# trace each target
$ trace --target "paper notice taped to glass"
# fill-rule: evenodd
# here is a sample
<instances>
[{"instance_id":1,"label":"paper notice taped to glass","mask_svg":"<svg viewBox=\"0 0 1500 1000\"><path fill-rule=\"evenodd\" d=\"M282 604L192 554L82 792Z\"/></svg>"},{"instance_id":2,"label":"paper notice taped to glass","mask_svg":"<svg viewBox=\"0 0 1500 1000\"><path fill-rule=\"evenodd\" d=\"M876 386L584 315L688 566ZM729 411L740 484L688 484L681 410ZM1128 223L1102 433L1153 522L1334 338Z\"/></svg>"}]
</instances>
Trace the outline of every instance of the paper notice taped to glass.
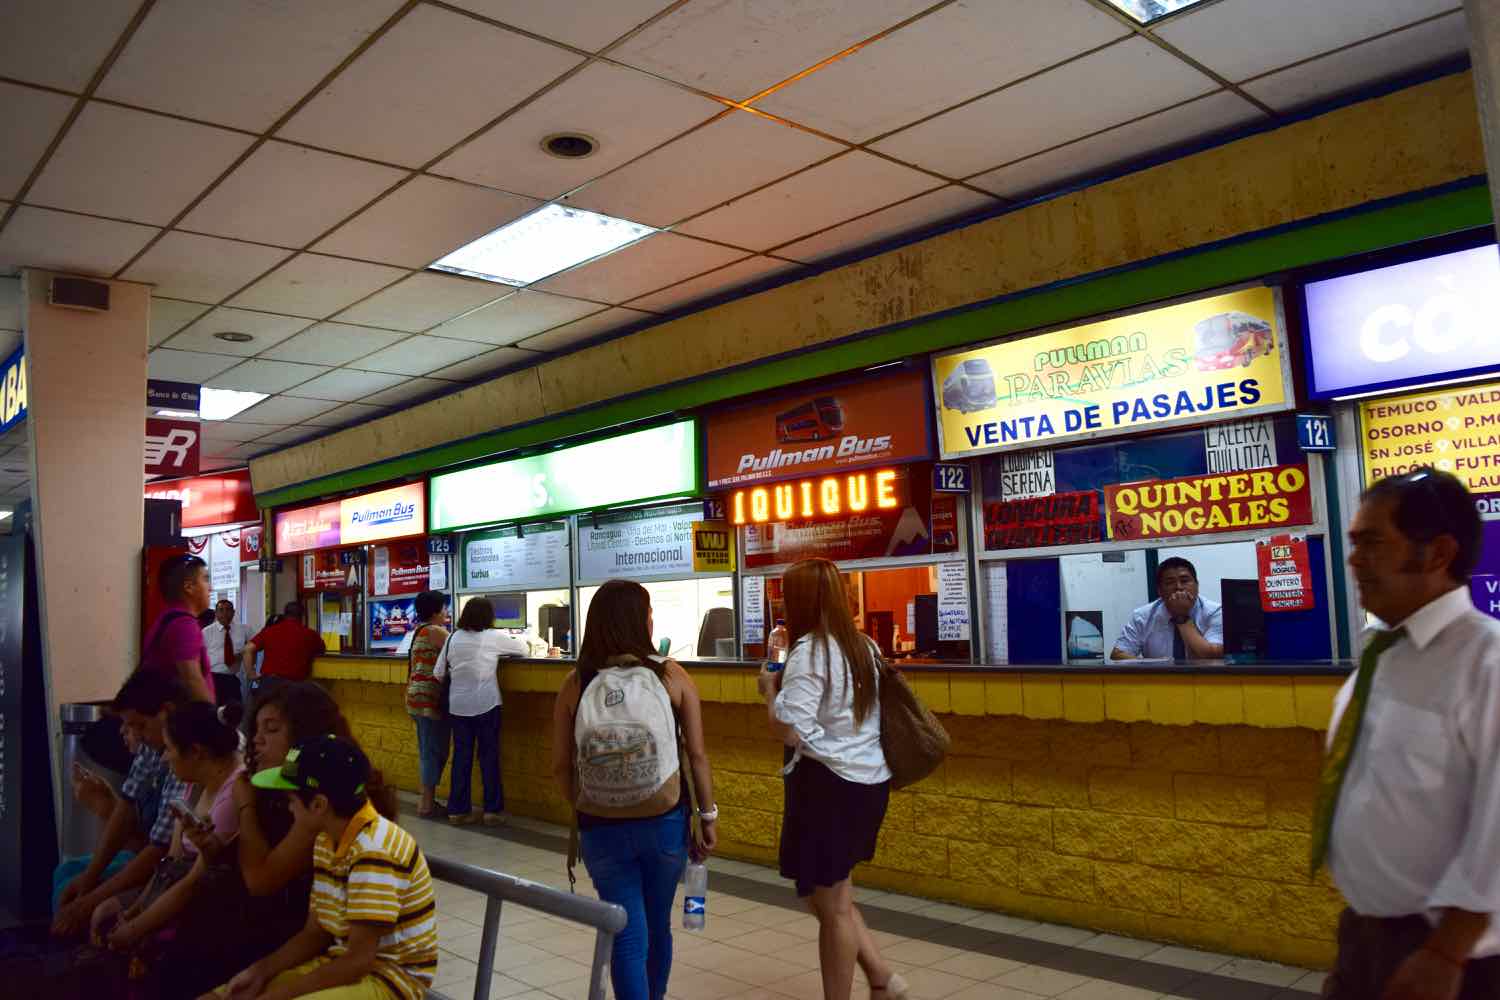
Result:
<instances>
[{"instance_id":1,"label":"paper notice taped to glass","mask_svg":"<svg viewBox=\"0 0 1500 1000\"><path fill-rule=\"evenodd\" d=\"M951 562L938 565L938 641L967 641L970 637L970 608L967 566L959 562Z\"/></svg>"}]
</instances>

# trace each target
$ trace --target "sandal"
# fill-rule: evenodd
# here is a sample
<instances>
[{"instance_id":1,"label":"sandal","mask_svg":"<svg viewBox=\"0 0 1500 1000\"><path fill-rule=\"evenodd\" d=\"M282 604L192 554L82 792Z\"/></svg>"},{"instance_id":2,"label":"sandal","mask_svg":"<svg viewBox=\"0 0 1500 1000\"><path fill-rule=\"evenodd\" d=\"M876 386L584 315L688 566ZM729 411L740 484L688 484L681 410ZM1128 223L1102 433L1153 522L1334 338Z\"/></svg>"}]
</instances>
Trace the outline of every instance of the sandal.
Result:
<instances>
[{"instance_id":1,"label":"sandal","mask_svg":"<svg viewBox=\"0 0 1500 1000\"><path fill-rule=\"evenodd\" d=\"M905 980L898 974L893 973L883 986L870 985L871 1000L906 1000L909 996L909 987Z\"/></svg>"}]
</instances>

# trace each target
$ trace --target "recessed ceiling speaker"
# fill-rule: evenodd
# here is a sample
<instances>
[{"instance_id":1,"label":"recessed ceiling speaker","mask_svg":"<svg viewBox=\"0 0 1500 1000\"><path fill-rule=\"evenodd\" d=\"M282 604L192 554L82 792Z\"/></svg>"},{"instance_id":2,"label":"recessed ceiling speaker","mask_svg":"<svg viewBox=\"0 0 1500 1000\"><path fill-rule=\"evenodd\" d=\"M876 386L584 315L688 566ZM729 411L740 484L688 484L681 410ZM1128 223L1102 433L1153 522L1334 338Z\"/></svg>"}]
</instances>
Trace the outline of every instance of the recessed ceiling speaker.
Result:
<instances>
[{"instance_id":1,"label":"recessed ceiling speaker","mask_svg":"<svg viewBox=\"0 0 1500 1000\"><path fill-rule=\"evenodd\" d=\"M107 312L110 307L110 287L107 283L72 277L54 277L49 284L48 301L52 306L98 312Z\"/></svg>"},{"instance_id":2,"label":"recessed ceiling speaker","mask_svg":"<svg viewBox=\"0 0 1500 1000\"><path fill-rule=\"evenodd\" d=\"M545 137L541 144L545 152L561 158L574 159L587 157L597 150L598 142L591 137L578 133L560 133Z\"/></svg>"}]
</instances>

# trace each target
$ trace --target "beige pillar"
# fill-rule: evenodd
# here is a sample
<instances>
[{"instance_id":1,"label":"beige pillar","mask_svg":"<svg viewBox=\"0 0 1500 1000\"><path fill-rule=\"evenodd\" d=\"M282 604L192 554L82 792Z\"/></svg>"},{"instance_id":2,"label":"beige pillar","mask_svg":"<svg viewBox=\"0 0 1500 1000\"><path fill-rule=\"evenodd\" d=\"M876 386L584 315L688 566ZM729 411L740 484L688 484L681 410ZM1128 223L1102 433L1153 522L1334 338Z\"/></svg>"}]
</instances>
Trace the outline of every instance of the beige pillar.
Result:
<instances>
[{"instance_id":1,"label":"beige pillar","mask_svg":"<svg viewBox=\"0 0 1500 1000\"><path fill-rule=\"evenodd\" d=\"M1500 4L1493 0L1465 0L1464 5L1469 31L1474 83L1490 181L1490 190L1496 221L1500 222L1500 164Z\"/></svg>"},{"instance_id":2,"label":"beige pillar","mask_svg":"<svg viewBox=\"0 0 1500 1000\"><path fill-rule=\"evenodd\" d=\"M110 309L105 313L55 307L47 301L51 272L23 271L22 312L28 372L28 432L32 465L32 503L38 571L43 652L52 738L57 740L59 704L110 698L131 670L137 655L143 525L143 462L149 286L111 281Z\"/></svg>"}]
</instances>

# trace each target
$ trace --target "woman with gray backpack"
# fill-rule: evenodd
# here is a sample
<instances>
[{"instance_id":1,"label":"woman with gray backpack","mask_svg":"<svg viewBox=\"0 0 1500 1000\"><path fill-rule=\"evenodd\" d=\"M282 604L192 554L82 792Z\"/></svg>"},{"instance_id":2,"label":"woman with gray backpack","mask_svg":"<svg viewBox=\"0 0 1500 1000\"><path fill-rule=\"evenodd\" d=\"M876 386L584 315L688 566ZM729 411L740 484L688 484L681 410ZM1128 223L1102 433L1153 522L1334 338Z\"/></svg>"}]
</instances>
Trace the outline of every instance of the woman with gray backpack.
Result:
<instances>
[{"instance_id":1,"label":"woman with gray backpack","mask_svg":"<svg viewBox=\"0 0 1500 1000\"><path fill-rule=\"evenodd\" d=\"M564 798L574 805L583 861L600 898L624 907L629 923L615 941L610 967L615 1000L663 1000L672 960L671 921L675 891L690 854L700 860L717 846L717 807L713 803L711 771L704 743L701 703L694 681L676 661L655 655L650 597L645 588L634 582L613 579L602 586L590 603L576 670L566 676L554 706L553 771ZM577 855L577 838L569 854L569 878Z\"/></svg>"}]
</instances>

